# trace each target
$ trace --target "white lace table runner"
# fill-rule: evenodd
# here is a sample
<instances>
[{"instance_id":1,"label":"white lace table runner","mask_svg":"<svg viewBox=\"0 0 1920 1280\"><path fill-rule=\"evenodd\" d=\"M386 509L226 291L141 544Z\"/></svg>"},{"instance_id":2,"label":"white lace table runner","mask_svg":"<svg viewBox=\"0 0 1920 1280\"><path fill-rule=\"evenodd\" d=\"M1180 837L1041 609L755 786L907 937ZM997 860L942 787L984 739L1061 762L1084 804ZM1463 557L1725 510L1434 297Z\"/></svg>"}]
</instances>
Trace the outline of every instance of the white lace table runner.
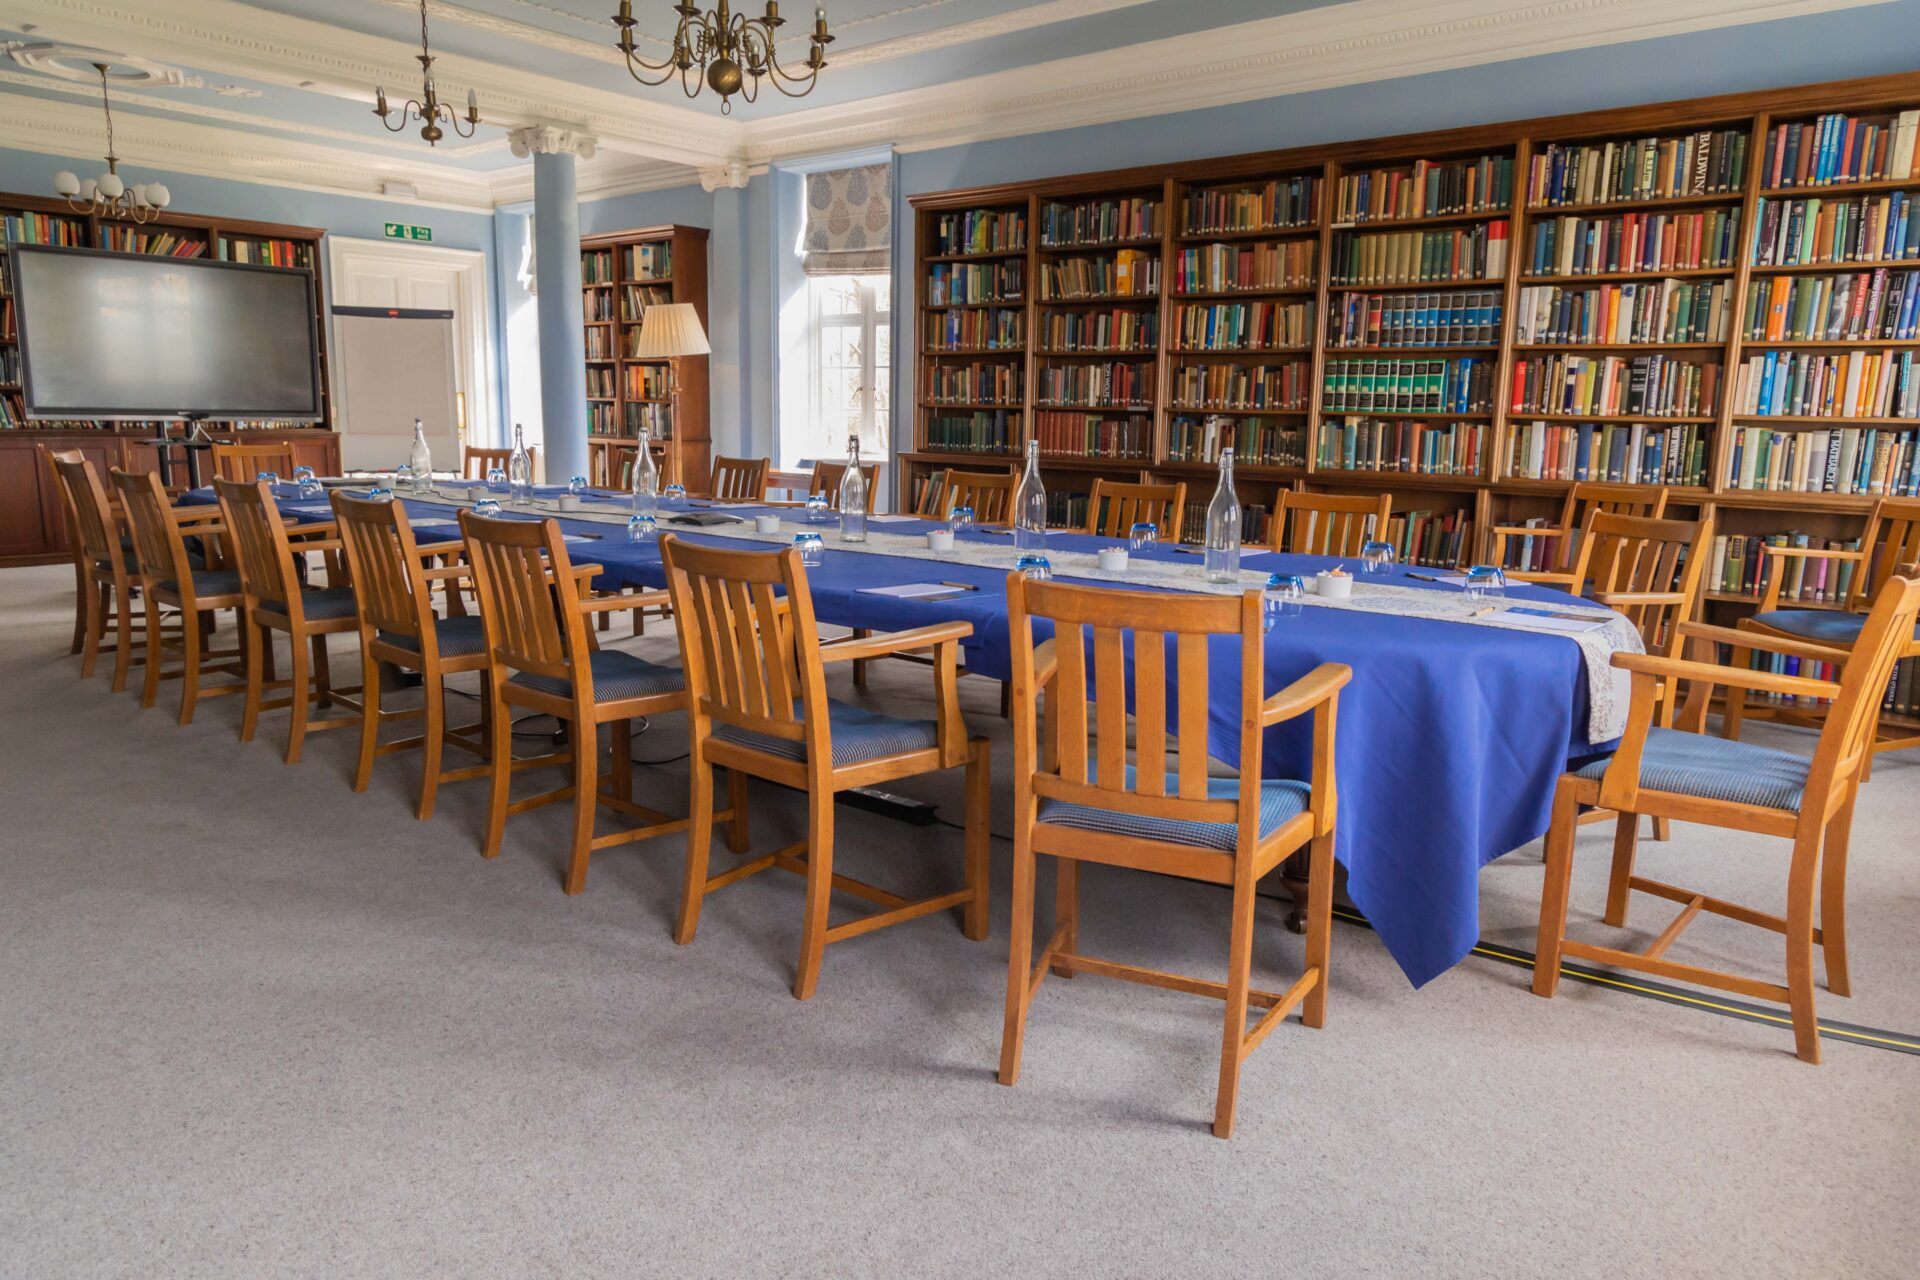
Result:
<instances>
[{"instance_id":1,"label":"white lace table runner","mask_svg":"<svg viewBox=\"0 0 1920 1280\"><path fill-rule=\"evenodd\" d=\"M1625 616L1600 606L1554 602L1556 612L1587 614L1606 625L1586 632L1552 633L1508 622L1460 589L1373 584L1356 578L1351 596L1340 600L1307 592L1303 605L1420 618L1521 631L1571 641L1580 649L1586 670L1589 700L1588 741L1600 744L1624 733L1630 696L1630 675L1611 666L1614 652L1645 652L1640 633ZM820 532L834 552L873 554L1007 571L1015 569L1018 552L1006 541L957 540L951 552L928 549L924 533L900 534L886 532L886 521L870 522L866 543L843 543L832 524L816 525L782 515L780 534L758 534L750 516L733 523L678 526L663 513L659 530L778 545L788 544L796 532ZM1233 594L1266 587L1268 573L1242 569L1236 583L1213 583L1203 579L1197 554L1187 562L1133 558L1125 572L1103 571L1094 554L1055 547L1046 553L1055 576L1199 594ZM632 510L627 503L583 501L578 510L561 510L556 498L534 498L530 508L503 508L503 514L526 513L624 527ZM471 491L438 488L430 495L407 492L404 498L453 506L471 505ZM689 511L726 510L722 507L692 507Z\"/></svg>"}]
</instances>

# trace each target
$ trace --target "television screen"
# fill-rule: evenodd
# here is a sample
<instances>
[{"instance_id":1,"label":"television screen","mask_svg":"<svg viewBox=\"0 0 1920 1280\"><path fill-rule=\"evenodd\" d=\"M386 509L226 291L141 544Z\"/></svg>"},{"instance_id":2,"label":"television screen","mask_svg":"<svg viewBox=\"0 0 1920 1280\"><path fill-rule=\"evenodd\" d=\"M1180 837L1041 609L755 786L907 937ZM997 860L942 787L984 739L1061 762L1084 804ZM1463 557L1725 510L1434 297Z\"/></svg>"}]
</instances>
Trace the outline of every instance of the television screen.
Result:
<instances>
[{"instance_id":1,"label":"television screen","mask_svg":"<svg viewBox=\"0 0 1920 1280\"><path fill-rule=\"evenodd\" d=\"M10 250L22 355L24 401L29 419L150 419L184 417L315 420L321 418L313 276L302 270L66 248L16 245Z\"/></svg>"}]
</instances>

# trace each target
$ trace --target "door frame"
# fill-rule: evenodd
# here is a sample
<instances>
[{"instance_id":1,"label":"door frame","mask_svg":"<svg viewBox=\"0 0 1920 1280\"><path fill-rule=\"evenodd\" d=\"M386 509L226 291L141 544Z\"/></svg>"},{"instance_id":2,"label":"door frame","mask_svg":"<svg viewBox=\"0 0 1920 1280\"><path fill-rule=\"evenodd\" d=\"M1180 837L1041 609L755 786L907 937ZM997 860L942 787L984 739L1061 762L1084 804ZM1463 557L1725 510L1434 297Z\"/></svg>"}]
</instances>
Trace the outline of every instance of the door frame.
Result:
<instances>
[{"instance_id":1,"label":"door frame","mask_svg":"<svg viewBox=\"0 0 1920 1280\"><path fill-rule=\"evenodd\" d=\"M328 235L330 302L340 305L363 305L346 299L344 289L349 266L391 267L428 265L455 271L457 296L454 308L456 390L465 394L468 444L485 446L497 442L497 379L493 333L492 299L485 255L482 251L387 240L378 240ZM342 420L350 411L344 383L337 383L332 390ZM338 349L331 316L327 316L331 349Z\"/></svg>"}]
</instances>

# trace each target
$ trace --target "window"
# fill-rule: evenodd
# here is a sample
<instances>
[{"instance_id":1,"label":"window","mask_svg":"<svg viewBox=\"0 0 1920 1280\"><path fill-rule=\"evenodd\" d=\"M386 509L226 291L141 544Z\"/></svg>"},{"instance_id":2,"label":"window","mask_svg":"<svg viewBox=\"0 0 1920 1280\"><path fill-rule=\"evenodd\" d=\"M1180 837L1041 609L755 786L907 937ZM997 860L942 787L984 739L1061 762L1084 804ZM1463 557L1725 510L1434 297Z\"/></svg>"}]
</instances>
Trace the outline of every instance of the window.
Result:
<instances>
[{"instance_id":1,"label":"window","mask_svg":"<svg viewBox=\"0 0 1920 1280\"><path fill-rule=\"evenodd\" d=\"M783 433L787 467L805 458L845 458L848 435L858 433L863 459L884 459L889 455L891 374L890 276L882 273L808 277L809 325L810 415L804 432Z\"/></svg>"}]
</instances>

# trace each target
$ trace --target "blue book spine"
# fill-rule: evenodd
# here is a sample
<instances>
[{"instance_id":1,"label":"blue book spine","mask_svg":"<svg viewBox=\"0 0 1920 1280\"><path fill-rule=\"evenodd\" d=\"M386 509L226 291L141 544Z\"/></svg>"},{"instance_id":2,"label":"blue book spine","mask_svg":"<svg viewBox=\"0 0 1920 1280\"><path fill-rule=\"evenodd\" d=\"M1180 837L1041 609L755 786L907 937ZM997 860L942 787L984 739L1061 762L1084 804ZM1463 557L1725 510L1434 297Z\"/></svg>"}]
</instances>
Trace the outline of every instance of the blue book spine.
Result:
<instances>
[{"instance_id":1,"label":"blue book spine","mask_svg":"<svg viewBox=\"0 0 1920 1280\"><path fill-rule=\"evenodd\" d=\"M1591 479L1591 469L1594 427L1590 424L1581 424L1577 429L1577 434L1574 478L1578 481L1586 481Z\"/></svg>"}]
</instances>

